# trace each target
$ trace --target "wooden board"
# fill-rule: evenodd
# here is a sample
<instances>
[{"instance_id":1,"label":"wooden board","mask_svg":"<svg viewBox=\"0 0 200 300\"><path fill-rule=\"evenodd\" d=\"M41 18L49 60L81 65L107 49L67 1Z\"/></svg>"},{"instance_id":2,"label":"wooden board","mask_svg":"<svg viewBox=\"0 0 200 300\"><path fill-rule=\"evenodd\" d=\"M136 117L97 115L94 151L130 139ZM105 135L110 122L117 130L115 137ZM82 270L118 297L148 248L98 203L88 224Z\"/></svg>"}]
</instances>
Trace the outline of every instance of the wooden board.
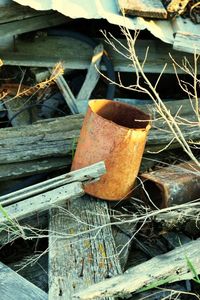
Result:
<instances>
[{"instance_id":1,"label":"wooden board","mask_svg":"<svg viewBox=\"0 0 200 300\"><path fill-rule=\"evenodd\" d=\"M173 49L190 53L193 53L200 54L200 24L195 24L189 19L184 19L180 17L178 17L172 21L173 28L175 36L175 37L173 45Z\"/></svg>"},{"instance_id":2,"label":"wooden board","mask_svg":"<svg viewBox=\"0 0 200 300\"><path fill-rule=\"evenodd\" d=\"M191 269L188 265L187 260L188 258L198 275L200 272L200 264L199 255L200 239L197 239L186 244L182 245L167 253L155 257L137 266L133 267L129 269L123 274L107 280L101 282L93 285L86 289L79 292L75 294L73 299L80 300L86 300L95 299L107 296L125 296L142 288L155 283L158 285L165 283L162 281L171 282L179 281L181 280L194 278L195 276Z\"/></svg>"},{"instance_id":3,"label":"wooden board","mask_svg":"<svg viewBox=\"0 0 200 300\"><path fill-rule=\"evenodd\" d=\"M138 16L150 18L154 18L165 19L167 18L167 12L164 7L161 0L118 0L120 9L122 12L129 15Z\"/></svg>"},{"instance_id":4,"label":"wooden board","mask_svg":"<svg viewBox=\"0 0 200 300\"><path fill-rule=\"evenodd\" d=\"M25 300L46 300L48 299L48 295L43 291L19 275L8 267L2 263L0 262L0 296L2 300L18 300L16 299Z\"/></svg>"},{"instance_id":5,"label":"wooden board","mask_svg":"<svg viewBox=\"0 0 200 300\"><path fill-rule=\"evenodd\" d=\"M55 205L60 205L66 203L67 200L71 198L72 199L79 196L83 195L84 193L81 182L73 182L75 183L68 184L55 189L32 197L18 202L7 206L4 209L7 215L7 216L3 215L1 211L0 216L0 223L2 224L12 222L11 220L22 220L30 216L35 214L37 212L41 212L47 210L51 207Z\"/></svg>"},{"instance_id":6,"label":"wooden board","mask_svg":"<svg viewBox=\"0 0 200 300\"><path fill-rule=\"evenodd\" d=\"M75 115L73 116L68 116L52 120L52 119L33 125L17 128L5 128L0 130L0 164L25 162L32 161L35 159L46 159L50 157L66 157L67 153L75 151L76 146L83 120L83 115ZM153 126L149 133L145 153L149 150L153 151L161 149L172 140L173 134L162 120L153 121ZM179 115L184 118L193 121L195 116L189 100L182 100L180 101L172 101L166 102L166 105L174 116L182 105L182 108ZM182 132L185 138L190 142L191 138L195 141L200 141L200 134L198 125L191 127L187 125L181 125ZM150 112L155 120L158 116L155 112L154 105L138 105L136 106L146 112ZM177 148L181 146L175 140L170 146L170 148ZM131 104L130 98L127 103ZM85 107L87 104L85 101Z\"/></svg>"},{"instance_id":7,"label":"wooden board","mask_svg":"<svg viewBox=\"0 0 200 300\"><path fill-rule=\"evenodd\" d=\"M61 300L72 299L73 293L83 288L91 285L92 283L97 282L120 273L121 269L119 263L115 250L115 246L110 225L110 219L107 206L107 202L93 198L89 196L85 196L68 202L68 210L60 209L53 209L50 213L50 221L49 228L50 232L49 243L49 300ZM114 299L109 297L100 299Z\"/></svg>"},{"instance_id":8,"label":"wooden board","mask_svg":"<svg viewBox=\"0 0 200 300\"><path fill-rule=\"evenodd\" d=\"M12 49L0 50L0 56L5 65L12 65L40 67L54 67L59 61L63 61L63 67L67 69L88 69L93 55L93 49L84 43L71 38L55 36L41 37L31 42L16 40L16 52ZM148 57L144 66L144 71L148 73L160 73L167 62L167 66L164 73L174 74L174 69L169 54L170 52L172 56L180 65L185 55L192 65L193 59L193 55L185 53L180 53L173 50L171 45L166 44L158 40L138 40L136 43L136 51L138 56L141 61L145 58L147 47L149 47ZM134 69L131 65L131 61L125 58L111 48L113 47L105 43L104 47L111 58L115 69L115 71L128 72L134 72ZM129 53L121 47L119 47L125 55ZM105 66L101 64L101 69L105 71ZM126 40L120 40L125 45L126 47ZM178 70L178 73L183 73L183 70ZM99 40L103 43L103 39ZM77 51L77 49L81 49L81 51Z\"/></svg>"},{"instance_id":9,"label":"wooden board","mask_svg":"<svg viewBox=\"0 0 200 300\"><path fill-rule=\"evenodd\" d=\"M3 164L0 165L0 181L5 181L9 179L19 178L41 173L46 173L51 172L55 170L59 170L67 168L71 163L72 159L71 157L58 157L54 158L48 157L50 158L46 158L35 160L22 162L18 161L17 163Z\"/></svg>"},{"instance_id":10,"label":"wooden board","mask_svg":"<svg viewBox=\"0 0 200 300\"><path fill-rule=\"evenodd\" d=\"M0 130L0 164L19 162L30 161L38 159L46 158L51 157L66 157L68 153L73 152L79 135L82 124L83 117L79 115L73 116L68 116L55 119L50 119L49 121L37 123L32 125L14 128L5 128Z\"/></svg>"}]
</instances>

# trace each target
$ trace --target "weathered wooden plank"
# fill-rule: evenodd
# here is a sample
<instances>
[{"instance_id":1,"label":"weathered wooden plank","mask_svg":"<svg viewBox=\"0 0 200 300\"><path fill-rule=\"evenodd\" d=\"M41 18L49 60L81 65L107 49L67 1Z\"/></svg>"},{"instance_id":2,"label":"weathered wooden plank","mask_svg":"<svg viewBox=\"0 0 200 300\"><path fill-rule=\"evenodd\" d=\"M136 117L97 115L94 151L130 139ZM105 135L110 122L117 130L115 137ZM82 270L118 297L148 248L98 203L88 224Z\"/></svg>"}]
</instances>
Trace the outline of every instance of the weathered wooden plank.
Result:
<instances>
[{"instance_id":1,"label":"weathered wooden plank","mask_svg":"<svg viewBox=\"0 0 200 300\"><path fill-rule=\"evenodd\" d=\"M5 65L15 65L39 67L54 67L59 61L63 61L63 67L67 69L88 69L90 64L91 58L93 54L91 47L75 39L64 37L48 36L46 37L36 39L31 43L27 41L16 40L16 46L17 52L12 49L0 50L0 56ZM148 73L160 73L162 70L164 65L167 64L165 71L165 73L174 74L174 69L169 54L170 52L172 56L180 65L185 55L192 64L193 59L193 55L184 53L180 54L172 49L171 45L166 44L156 40L138 40L136 44L136 51L141 62L144 58L148 46L149 48L148 58L144 66L144 71ZM130 72L134 72L134 68L130 65L130 61L118 53L110 46L105 44L104 47L111 57L115 70L115 71ZM101 69L105 71L105 66L101 63ZM126 40L119 40L125 45L126 45ZM122 48L120 48L124 54L128 53ZM177 72L183 73L182 69ZM103 42L102 38L99 42ZM77 51L77 49L81 49L81 51Z\"/></svg>"},{"instance_id":2,"label":"weathered wooden plank","mask_svg":"<svg viewBox=\"0 0 200 300\"><path fill-rule=\"evenodd\" d=\"M192 271L187 262L187 258L191 262L195 269L198 275L200 272L200 262L199 255L200 239L197 239L181 246L176 248L168 253L160 255L149 260L135 267L129 269L123 274L107 280L101 282L89 287L86 289L76 293L73 297L73 299L78 299L85 300L96 299L97 297L114 296L126 295L138 290L160 280L160 284L162 284L163 280L167 282L172 282L179 281L185 279L190 279L196 276Z\"/></svg>"},{"instance_id":3,"label":"weathered wooden plank","mask_svg":"<svg viewBox=\"0 0 200 300\"><path fill-rule=\"evenodd\" d=\"M2 263L0 262L0 296L2 300L18 300L16 299L25 300L46 300L48 299L48 295L43 291L28 281L8 267Z\"/></svg>"},{"instance_id":4,"label":"weathered wooden plank","mask_svg":"<svg viewBox=\"0 0 200 300\"><path fill-rule=\"evenodd\" d=\"M72 93L70 88L65 79L63 75L60 75L56 80L56 82L67 104L71 112L74 114L78 113L78 110L76 104L76 99Z\"/></svg>"},{"instance_id":5,"label":"weathered wooden plank","mask_svg":"<svg viewBox=\"0 0 200 300\"><path fill-rule=\"evenodd\" d=\"M50 232L49 243L49 300L60 300L71 299L74 292L106 278L119 274L121 270L116 252L110 224L110 220L107 206L107 202L98 200L88 196L84 196L76 199L68 203L68 210L53 209L50 213L50 221L49 228ZM100 298L111 300L112 298Z\"/></svg>"},{"instance_id":6,"label":"weathered wooden plank","mask_svg":"<svg viewBox=\"0 0 200 300\"><path fill-rule=\"evenodd\" d=\"M27 6L23 6L13 2L9 3L11 4L7 4L3 6L1 6L0 13L0 24L1 24L14 21L21 20L31 17L37 16L40 15L50 14L53 12L49 11L38 11L31 8Z\"/></svg>"},{"instance_id":7,"label":"weathered wooden plank","mask_svg":"<svg viewBox=\"0 0 200 300\"><path fill-rule=\"evenodd\" d=\"M59 25L65 23L68 19L67 17L57 12L52 13L52 12L49 14L45 14L28 18L21 20L14 21L9 23L1 24L0 27L0 36L7 37L16 35L36 30L54 26Z\"/></svg>"},{"instance_id":8,"label":"weathered wooden plank","mask_svg":"<svg viewBox=\"0 0 200 300\"><path fill-rule=\"evenodd\" d=\"M200 24L195 24L189 19L184 19L180 17L178 17L172 21L173 28L175 35L174 43L173 44L173 49L190 53L193 53L200 54Z\"/></svg>"},{"instance_id":9,"label":"weathered wooden plank","mask_svg":"<svg viewBox=\"0 0 200 300\"><path fill-rule=\"evenodd\" d=\"M42 193L38 195L7 206L4 209L7 215L6 217L1 211L0 218L0 224L12 222L10 220L21 220L29 216L33 215L37 212L41 212L47 210L51 207L55 205L60 205L66 203L67 200L75 198L84 194L81 182L73 182L75 183L68 184L55 189L48 192Z\"/></svg>"},{"instance_id":10,"label":"weathered wooden plank","mask_svg":"<svg viewBox=\"0 0 200 300\"><path fill-rule=\"evenodd\" d=\"M103 54L104 49L102 44L99 44L94 50L94 51L90 66L89 66L87 74L84 82L76 98L78 100L76 101L84 100L88 101L90 98L91 94L95 87L99 79L100 75L100 74L98 71L100 68L101 59Z\"/></svg>"},{"instance_id":11,"label":"weathered wooden plank","mask_svg":"<svg viewBox=\"0 0 200 300\"><path fill-rule=\"evenodd\" d=\"M167 19L167 12L163 5L162 1L158 0L118 0L121 12L130 15L146 17L151 18Z\"/></svg>"},{"instance_id":12,"label":"weathered wooden plank","mask_svg":"<svg viewBox=\"0 0 200 300\"><path fill-rule=\"evenodd\" d=\"M69 157L61 157L53 158L49 157L49 158L40 159L31 161L20 162L7 164L1 164L0 167L0 181L5 181L5 180L17 178L24 177L31 175L42 173L53 172L51 171L63 169L67 167L71 164L72 159Z\"/></svg>"},{"instance_id":13,"label":"weathered wooden plank","mask_svg":"<svg viewBox=\"0 0 200 300\"><path fill-rule=\"evenodd\" d=\"M67 116L62 118L58 118L53 120L51 119L47 122L38 123L31 125L22 127L14 128L4 128L0 130L0 164L19 162L30 161L43 158L54 157L62 157L67 155L67 153L73 152L76 142L78 138L83 118L79 115L74 116Z\"/></svg>"},{"instance_id":14,"label":"weathered wooden plank","mask_svg":"<svg viewBox=\"0 0 200 300\"><path fill-rule=\"evenodd\" d=\"M36 184L30 186L14 192L8 194L1 197L0 196L0 201L3 206L9 205L10 204L24 199L56 188L70 183L77 182L81 182L89 180L89 181L98 180L101 175L105 174L106 171L104 162L102 161L86 167L58 176Z\"/></svg>"},{"instance_id":15,"label":"weathered wooden plank","mask_svg":"<svg viewBox=\"0 0 200 300\"><path fill-rule=\"evenodd\" d=\"M47 121L29 126L17 128L5 128L0 130L0 164L18 162L31 161L34 159L38 159L52 157L62 157L75 150L76 144L80 133L80 129L82 125L83 117L82 115L74 115ZM145 151L152 150L152 151L161 149L172 140L174 136L170 131L165 123L161 120L154 122L149 134ZM194 121L195 116L189 100L183 100L179 101L170 101L165 104L174 116L182 105L180 116L189 120ZM192 137L193 141L200 141L199 125L194 126L181 125L182 132L185 138L190 142ZM153 119L157 118L159 114L155 114L155 105L138 105L139 108L145 111L149 110L152 115ZM169 146L172 148L177 148L181 146L175 141ZM131 99L127 102L131 105Z\"/></svg>"}]
</instances>

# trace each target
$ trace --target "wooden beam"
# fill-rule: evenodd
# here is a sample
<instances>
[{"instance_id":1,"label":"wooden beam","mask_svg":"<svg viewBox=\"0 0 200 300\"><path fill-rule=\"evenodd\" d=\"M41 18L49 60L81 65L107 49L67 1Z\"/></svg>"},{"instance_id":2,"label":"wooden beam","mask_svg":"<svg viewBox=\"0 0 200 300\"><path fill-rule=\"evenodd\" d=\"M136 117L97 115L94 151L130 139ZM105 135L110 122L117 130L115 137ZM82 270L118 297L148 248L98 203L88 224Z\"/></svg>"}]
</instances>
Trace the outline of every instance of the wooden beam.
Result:
<instances>
[{"instance_id":1,"label":"wooden beam","mask_svg":"<svg viewBox=\"0 0 200 300\"><path fill-rule=\"evenodd\" d=\"M32 161L38 159L45 159L49 157L66 157L67 153L73 152L79 135L82 124L83 116L77 115L73 116L68 116L55 119L51 119L45 122L35 123L35 124L22 127L12 128L4 128L0 130L0 164L12 163L19 162Z\"/></svg>"},{"instance_id":2,"label":"wooden beam","mask_svg":"<svg viewBox=\"0 0 200 300\"><path fill-rule=\"evenodd\" d=\"M27 187L0 197L0 201L2 205L2 206L6 206L16 202L45 192L62 186L70 183L77 182L83 182L89 180L89 181L98 180L100 176L104 174L106 171L104 162L102 161L86 167L55 177L52 178Z\"/></svg>"},{"instance_id":3,"label":"wooden beam","mask_svg":"<svg viewBox=\"0 0 200 300\"><path fill-rule=\"evenodd\" d=\"M61 300L72 299L73 293L90 285L95 282L98 282L104 279L115 275L121 273L121 270L110 225L110 219L108 211L107 202L93 198L89 196L84 196L68 202L68 210L58 209L53 209L50 211L49 238L49 300ZM107 300L114 300L110 296Z\"/></svg>"},{"instance_id":4,"label":"wooden beam","mask_svg":"<svg viewBox=\"0 0 200 300\"><path fill-rule=\"evenodd\" d=\"M167 12L163 5L162 1L158 0L118 0L120 9L123 13L130 15L151 18L166 19L167 17Z\"/></svg>"},{"instance_id":5,"label":"wooden beam","mask_svg":"<svg viewBox=\"0 0 200 300\"><path fill-rule=\"evenodd\" d=\"M68 200L83 195L84 193L81 182L75 182L70 184L57 188L48 192L43 193L7 206L4 208L5 214L0 213L0 223L2 224L21 220L33 215L37 212L41 212L47 210L51 207L55 205L60 205L64 204Z\"/></svg>"},{"instance_id":6,"label":"wooden beam","mask_svg":"<svg viewBox=\"0 0 200 300\"><path fill-rule=\"evenodd\" d=\"M100 77L100 73L97 71L100 70L101 59L103 54L104 49L102 44L100 43L94 50L93 56L84 82L76 98L78 102L79 101L84 100L88 101L90 98L91 94L95 87Z\"/></svg>"},{"instance_id":7,"label":"wooden beam","mask_svg":"<svg viewBox=\"0 0 200 300\"><path fill-rule=\"evenodd\" d=\"M189 53L193 53L200 54L200 24L195 24L189 19L183 19L182 17L178 17L173 20L172 23L175 36L175 37L173 45L173 49L180 51L184 51ZM194 63L192 63L193 67Z\"/></svg>"},{"instance_id":8,"label":"wooden beam","mask_svg":"<svg viewBox=\"0 0 200 300\"><path fill-rule=\"evenodd\" d=\"M45 158L36 160L22 162L18 161L17 163L3 164L0 165L0 182L5 180L17 178L24 177L36 174L44 173L48 173L53 171L55 170L59 170L67 168L71 163L72 159L69 157L59 157L55 158L47 157L49 158Z\"/></svg>"},{"instance_id":9,"label":"wooden beam","mask_svg":"<svg viewBox=\"0 0 200 300\"><path fill-rule=\"evenodd\" d=\"M69 18L59 13L52 10L44 11L38 11L31 8L27 6L20 5L13 2L1 7L0 14L0 36L5 37L11 37L15 35L24 33L45 28L62 24L68 21Z\"/></svg>"},{"instance_id":10,"label":"wooden beam","mask_svg":"<svg viewBox=\"0 0 200 300\"><path fill-rule=\"evenodd\" d=\"M116 296L124 296L155 283L158 286L165 283L173 282L182 280L186 279L190 279L196 277L192 270L188 264L188 259L194 267L197 274L200 274L200 264L199 255L200 239L197 239L181 246L176 248L168 253L157 256L135 267L129 269L123 274L101 282L93 285L84 290L82 289L78 292L74 294L73 299L86 300L94 299L103 297Z\"/></svg>"},{"instance_id":11,"label":"wooden beam","mask_svg":"<svg viewBox=\"0 0 200 300\"><path fill-rule=\"evenodd\" d=\"M34 285L27 280L2 263L0 261L0 291L1 299L4 300L14 300L18 299L25 300L46 300L48 299L48 295L43 291L39 288Z\"/></svg>"},{"instance_id":12,"label":"wooden beam","mask_svg":"<svg viewBox=\"0 0 200 300\"><path fill-rule=\"evenodd\" d=\"M71 38L55 36L48 36L32 41L34 42L26 41L16 40L16 52L12 49L0 50L0 56L5 65L15 65L39 67L54 67L59 61L63 61L63 67L67 69L88 69L90 64L91 58L93 54L91 47L77 40ZM145 58L147 47L149 47L148 57L144 66L144 71L148 73L160 73L162 70L164 65L167 64L164 74L174 74L174 69L169 54L170 52L172 56L180 65L185 55L192 65L193 59L193 55L184 53L180 54L179 52L173 50L171 45L166 44L158 40L138 40L136 43L136 51L138 56L141 61ZM131 61L116 52L112 47L104 43L104 47L111 58L115 69L115 71L128 72L134 72L134 69L131 65ZM120 48L125 55L129 53L124 49L120 47ZM120 40L126 47L127 45L125 40ZM105 70L105 66L101 64L101 70ZM178 73L183 73L183 70L178 70ZM102 38L99 42L103 42ZM77 49L81 49L81 51L77 51Z\"/></svg>"}]
</instances>

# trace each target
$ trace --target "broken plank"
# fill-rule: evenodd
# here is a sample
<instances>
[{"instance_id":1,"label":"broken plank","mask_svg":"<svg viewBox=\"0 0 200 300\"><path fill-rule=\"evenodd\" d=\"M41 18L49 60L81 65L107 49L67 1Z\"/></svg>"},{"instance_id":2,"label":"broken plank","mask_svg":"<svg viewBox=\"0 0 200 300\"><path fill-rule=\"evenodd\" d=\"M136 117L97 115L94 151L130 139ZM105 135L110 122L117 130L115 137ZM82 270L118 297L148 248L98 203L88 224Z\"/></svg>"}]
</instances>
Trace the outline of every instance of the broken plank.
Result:
<instances>
[{"instance_id":1,"label":"broken plank","mask_svg":"<svg viewBox=\"0 0 200 300\"><path fill-rule=\"evenodd\" d=\"M33 185L27 187L0 197L0 201L3 207L10 204L30 197L56 188L70 183L78 181L79 182L98 180L100 176L104 174L106 170L104 162L99 162L92 165L61 175Z\"/></svg>"},{"instance_id":2,"label":"broken plank","mask_svg":"<svg viewBox=\"0 0 200 300\"><path fill-rule=\"evenodd\" d=\"M91 58L93 54L91 47L80 41L68 37L50 36L45 37L36 39L32 42L28 41L16 40L16 47L17 51L15 51L11 48L4 50L0 50L0 56L5 65L11 65L41 67L53 67L61 60L64 68L69 69L89 69ZM183 53L181 54L173 50L171 45L166 44L158 40L137 40L136 45L136 52L140 60L143 61L146 55L147 48L149 46L148 57L144 66L144 71L147 73L161 73L165 64L167 65L164 74L174 74L174 70L171 58L169 56L170 52L172 56L180 65L185 55L192 65L193 59L193 55ZM99 42L103 43L105 49L111 58L114 66L115 71L128 72L134 72L134 69L131 65L131 61L115 51L111 45L107 45L101 38ZM126 40L120 39L120 42L127 47ZM129 54L124 48L120 48L125 55ZM101 63L101 70L105 70L105 66ZM177 73L184 73L180 68ZM77 49L81 49L81 51L77 51Z\"/></svg>"},{"instance_id":3,"label":"broken plank","mask_svg":"<svg viewBox=\"0 0 200 300\"><path fill-rule=\"evenodd\" d=\"M181 246L176 248L168 253L157 256L139 265L129 269L123 274L101 282L93 285L84 290L81 291L74 294L73 299L87 300L94 299L98 297L117 296L124 296L155 283L162 285L165 282L172 282L179 281L185 279L191 279L195 276L188 264L188 259L195 268L195 271L198 275L200 272L200 264L199 255L200 239L197 239Z\"/></svg>"},{"instance_id":4,"label":"broken plank","mask_svg":"<svg viewBox=\"0 0 200 300\"><path fill-rule=\"evenodd\" d=\"M6 300L18 300L16 299L25 300L46 300L48 299L48 295L43 291L39 288L34 285L24 278L2 263L0 261L0 294L1 299Z\"/></svg>"},{"instance_id":5,"label":"broken plank","mask_svg":"<svg viewBox=\"0 0 200 300\"><path fill-rule=\"evenodd\" d=\"M31 161L3 164L0 165L0 181L4 181L10 179L14 179L42 173L47 173L67 168L71 163L72 159L69 157L61 157L53 158L49 157L49 158L40 159Z\"/></svg>"},{"instance_id":6,"label":"broken plank","mask_svg":"<svg viewBox=\"0 0 200 300\"><path fill-rule=\"evenodd\" d=\"M68 116L55 119L51 119L45 122L42 122L31 125L26 126L22 126L15 128L4 128L0 130L0 164L13 163L18 162L33 161L33 160L51 157L66 157L67 153L70 153L74 151L77 139L78 139L80 131L82 124L83 116L79 115L73 116Z\"/></svg>"},{"instance_id":7,"label":"broken plank","mask_svg":"<svg viewBox=\"0 0 200 300\"><path fill-rule=\"evenodd\" d=\"M138 16L142 17L153 18L166 19L167 17L167 12L162 3L162 1L158 0L118 0L120 8L123 14L124 13L128 15Z\"/></svg>"},{"instance_id":8,"label":"broken plank","mask_svg":"<svg viewBox=\"0 0 200 300\"><path fill-rule=\"evenodd\" d=\"M66 203L67 200L83 195L84 193L81 182L73 182L75 183L68 184L55 189L48 192L42 193L38 195L7 206L4 208L5 214L0 213L0 223L6 223L11 222L16 220L18 221L35 214L37 212L41 212L47 210L51 207L55 205L60 205Z\"/></svg>"},{"instance_id":9,"label":"broken plank","mask_svg":"<svg viewBox=\"0 0 200 300\"><path fill-rule=\"evenodd\" d=\"M121 273L121 270L110 225L110 219L108 211L107 202L99 200L89 196L84 196L69 202L67 210L57 208L50 211L49 235L49 300L58 300L72 299L73 293L94 283L115 275ZM107 298L100 298L109 300L114 299L111 297Z\"/></svg>"},{"instance_id":10,"label":"broken plank","mask_svg":"<svg viewBox=\"0 0 200 300\"><path fill-rule=\"evenodd\" d=\"M183 19L182 17L178 17L172 21L173 30L174 30L175 37L173 45L173 49L180 51L182 51L195 54L200 54L200 24L195 24L189 19ZM194 64L193 62L192 67Z\"/></svg>"},{"instance_id":11,"label":"broken plank","mask_svg":"<svg viewBox=\"0 0 200 300\"><path fill-rule=\"evenodd\" d=\"M28 32L36 30L40 30L44 28L50 27L58 25L65 23L68 19L68 18L56 12L50 14L39 16L34 16L34 17L21 20L14 21L9 23L1 24L0 25L0 34L1 36L6 37L17 35Z\"/></svg>"},{"instance_id":12,"label":"broken plank","mask_svg":"<svg viewBox=\"0 0 200 300\"><path fill-rule=\"evenodd\" d=\"M90 66L89 66L85 80L76 98L78 102L79 101L84 100L88 101L90 98L91 94L95 87L100 77L100 72L97 71L100 70L100 66L101 60L103 54L104 48L103 50L103 45L100 43L94 50L94 51Z\"/></svg>"}]
</instances>

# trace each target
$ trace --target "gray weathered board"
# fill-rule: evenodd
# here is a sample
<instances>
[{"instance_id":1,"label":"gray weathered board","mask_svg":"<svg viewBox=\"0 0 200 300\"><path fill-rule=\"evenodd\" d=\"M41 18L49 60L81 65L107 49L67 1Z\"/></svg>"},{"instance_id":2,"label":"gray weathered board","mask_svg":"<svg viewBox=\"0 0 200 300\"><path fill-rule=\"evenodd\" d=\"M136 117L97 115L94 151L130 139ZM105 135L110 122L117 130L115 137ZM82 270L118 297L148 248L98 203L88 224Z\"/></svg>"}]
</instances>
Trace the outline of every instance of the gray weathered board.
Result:
<instances>
[{"instance_id":1,"label":"gray weathered board","mask_svg":"<svg viewBox=\"0 0 200 300\"><path fill-rule=\"evenodd\" d=\"M122 12L129 15L138 16L150 18L154 18L165 19L167 18L167 12L163 5L162 1L158 0L118 0L120 9Z\"/></svg>"},{"instance_id":2,"label":"gray weathered board","mask_svg":"<svg viewBox=\"0 0 200 300\"><path fill-rule=\"evenodd\" d=\"M197 239L186 244L182 245L167 253L155 257L137 266L131 268L127 270L124 274L114 277L93 285L84 290L83 289L79 292L74 295L73 299L86 300L95 299L108 296L125 296L142 288L155 283L159 285L159 280L161 285L164 281L168 282L172 282L194 278L195 275L192 270L188 264L187 260L189 260L192 265L195 269L195 271L198 275L200 272L200 262L199 255L200 239Z\"/></svg>"},{"instance_id":3,"label":"gray weathered board","mask_svg":"<svg viewBox=\"0 0 200 300\"><path fill-rule=\"evenodd\" d=\"M175 37L173 45L173 49L190 53L193 53L200 54L200 24L195 24L189 19L183 19L182 17L178 17L173 20L172 23Z\"/></svg>"},{"instance_id":4,"label":"gray weathered board","mask_svg":"<svg viewBox=\"0 0 200 300\"><path fill-rule=\"evenodd\" d=\"M73 116L68 116L56 119L51 119L36 124L18 128L5 128L0 130L0 179L1 181L8 178L16 178L25 175L40 173L44 171L53 170L57 168L66 167L71 161L73 153L75 150L83 120L83 115L75 115ZM172 140L173 136L165 123L161 120L152 123L152 128L149 133L145 152L152 151L156 151L162 149ZM173 115L175 115L181 106L180 116L191 121L195 121L195 116L189 100L173 101L166 102L166 105ZM190 141L192 136L193 141L200 141L199 125L191 127L187 125L181 125L182 131L186 139ZM154 112L154 105L137 105L137 107L146 112L150 111L152 115L153 119L155 119L159 116ZM170 147L171 148L178 148L179 144L174 140ZM84 105L83 110L85 110L87 106L87 102L80 101ZM131 100L122 100L131 104ZM70 156L66 157L68 153Z\"/></svg>"},{"instance_id":5,"label":"gray weathered board","mask_svg":"<svg viewBox=\"0 0 200 300\"><path fill-rule=\"evenodd\" d=\"M94 283L121 273L121 270L117 254L110 224L110 219L107 206L107 202L88 196L84 196L68 202L68 209L52 209L50 212L50 219L49 228L50 232L49 241L49 300L71 300L73 293L89 286ZM114 299L105 297L100 299Z\"/></svg>"},{"instance_id":6,"label":"gray weathered board","mask_svg":"<svg viewBox=\"0 0 200 300\"><path fill-rule=\"evenodd\" d=\"M99 162L93 165L77 170L76 170L36 184L0 197L0 201L6 213L1 212L0 217L0 223L6 224L13 220L19 220L24 219L31 215L33 215L37 212L41 212L50 208L51 207L64 204L67 200L72 199L80 196L84 194L83 186L82 182L87 181L98 180L101 175L105 173L105 166L104 162Z\"/></svg>"},{"instance_id":7,"label":"gray weathered board","mask_svg":"<svg viewBox=\"0 0 200 300\"><path fill-rule=\"evenodd\" d=\"M67 153L73 152L79 135L82 124L83 116L77 115L72 116L68 116L56 119L51 119L47 122L37 123L32 125L14 128L4 128L0 130L0 164L22 162L38 159L51 157L63 157L67 155Z\"/></svg>"},{"instance_id":8,"label":"gray weathered board","mask_svg":"<svg viewBox=\"0 0 200 300\"><path fill-rule=\"evenodd\" d=\"M34 285L24 278L2 263L0 261L0 299L5 300L46 300L48 299L48 295L43 291L39 288Z\"/></svg>"},{"instance_id":9,"label":"gray weathered board","mask_svg":"<svg viewBox=\"0 0 200 300\"><path fill-rule=\"evenodd\" d=\"M16 40L15 45L16 50L15 51L11 48L4 50L0 50L0 56L5 65L17 65L33 67L54 67L59 61L63 61L63 67L67 69L88 69L93 53L93 49L88 45L80 41L68 37L50 36L45 37L39 37L32 42L28 41ZM173 50L171 45L165 44L158 40L138 40L136 43L136 51L141 62L145 57L147 47L149 47L148 58L144 66L144 71L148 73L160 73L162 70L164 65L167 64L165 71L165 73L174 74L174 69L169 54L170 52L172 56L180 65L185 55L192 64L193 60L193 55L186 53L181 54L178 52ZM109 45L105 44L104 47L111 58L115 69L115 71L128 72L134 72L134 70L129 59L127 59L118 53ZM119 47L124 54L129 54L124 48ZM120 40L121 41L126 47L126 40ZM101 69L105 71L105 66L101 64ZM184 73L181 69L177 73ZM99 40L103 43L103 39ZM81 51L77 51L77 49L81 49Z\"/></svg>"},{"instance_id":10,"label":"gray weathered board","mask_svg":"<svg viewBox=\"0 0 200 300\"><path fill-rule=\"evenodd\" d=\"M5 164L0 164L0 181L4 181L10 179L19 178L41 173L48 173L54 171L56 171L67 168L71 163L72 160L70 155L70 157L48 157L41 159L37 159L33 161L29 161L21 162L19 161L15 163Z\"/></svg>"},{"instance_id":11,"label":"gray weathered board","mask_svg":"<svg viewBox=\"0 0 200 300\"><path fill-rule=\"evenodd\" d=\"M59 13L52 10L46 11L37 11L29 7L20 5L16 3L10 3L12 4L1 7L0 14L0 37L7 37L28 32L45 28L62 24L66 22L69 18Z\"/></svg>"},{"instance_id":12,"label":"gray weathered board","mask_svg":"<svg viewBox=\"0 0 200 300\"><path fill-rule=\"evenodd\" d=\"M46 192L40 194L13 204L9 205L4 208L8 217L1 213L0 216L0 223L2 224L10 222L12 220L21 220L33 215L37 212L41 212L47 210L51 207L55 205L60 205L65 204L68 199L72 199L79 196L83 195L84 193L81 182L75 182L54 189L50 191Z\"/></svg>"}]
</instances>

